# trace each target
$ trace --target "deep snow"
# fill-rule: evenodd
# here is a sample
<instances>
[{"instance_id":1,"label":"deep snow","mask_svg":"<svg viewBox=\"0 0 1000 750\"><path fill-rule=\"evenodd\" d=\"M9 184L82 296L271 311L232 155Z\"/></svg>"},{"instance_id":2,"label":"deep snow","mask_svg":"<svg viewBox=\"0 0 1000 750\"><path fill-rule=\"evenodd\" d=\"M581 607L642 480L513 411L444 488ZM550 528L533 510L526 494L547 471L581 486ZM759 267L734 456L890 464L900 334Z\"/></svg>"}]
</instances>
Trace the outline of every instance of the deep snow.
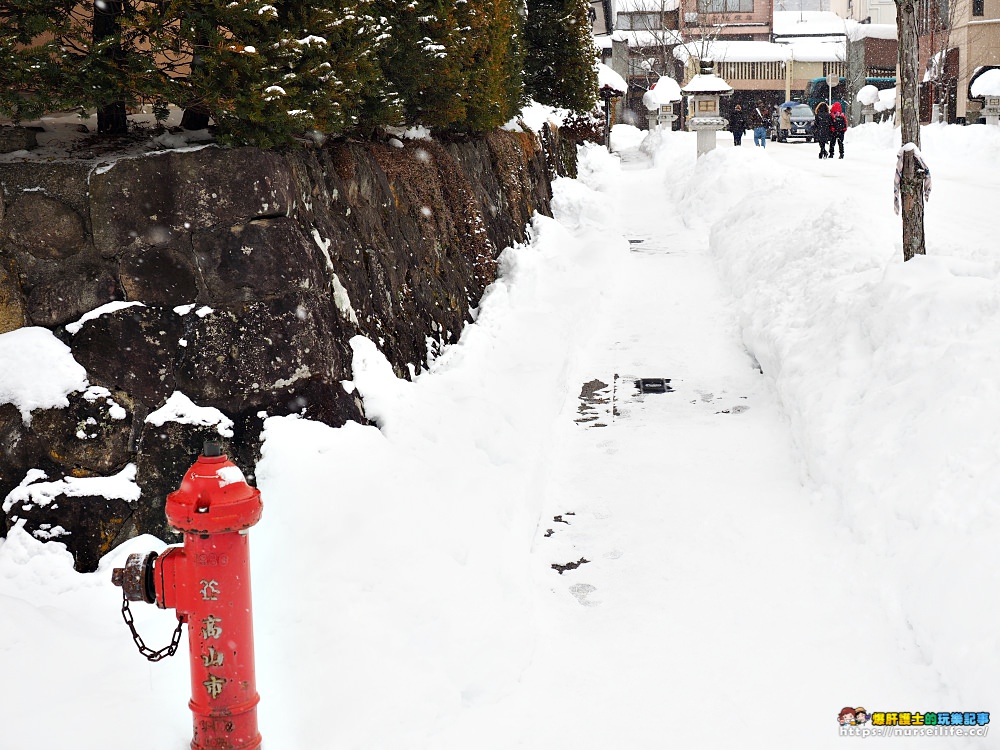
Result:
<instances>
[{"instance_id":1,"label":"deep snow","mask_svg":"<svg viewBox=\"0 0 1000 750\"><path fill-rule=\"evenodd\" d=\"M251 533L261 728L266 747L391 749L804 748L843 747L835 716L846 705L884 712L992 711L1000 662L995 638L1000 482L1000 265L993 236L1000 183L1000 128L924 127L922 149L935 178L927 215L928 256L902 264L899 220L892 212L892 175L899 132L881 123L849 130L846 160L819 161L813 144L732 145L723 133L717 150L696 161L694 134L664 133L640 146L641 131L616 127L614 157L596 146L581 153L581 179L557 181L553 219L535 217L530 244L504 251L501 276L477 310L477 320L413 382L398 381L373 342L355 338L353 382L377 427L325 425L288 417L266 420L264 458L256 472L265 503L264 518ZM150 665L134 651L109 574L130 553L164 546L147 536L109 553L96 574L76 575L64 547L14 530L0 544L0 656L4 679L0 747L182 749L190 739L186 646L173 659ZM24 408L54 404L83 378L39 330L0 335L0 350L30 365L35 345L59 383L0 370L0 396ZM153 648L166 643L175 622L170 613L134 604L137 625ZM994 738L897 738L893 747L990 748ZM632 382L639 377L670 378L671 393L638 394ZM550 567L586 559L562 574Z\"/></svg>"}]
</instances>

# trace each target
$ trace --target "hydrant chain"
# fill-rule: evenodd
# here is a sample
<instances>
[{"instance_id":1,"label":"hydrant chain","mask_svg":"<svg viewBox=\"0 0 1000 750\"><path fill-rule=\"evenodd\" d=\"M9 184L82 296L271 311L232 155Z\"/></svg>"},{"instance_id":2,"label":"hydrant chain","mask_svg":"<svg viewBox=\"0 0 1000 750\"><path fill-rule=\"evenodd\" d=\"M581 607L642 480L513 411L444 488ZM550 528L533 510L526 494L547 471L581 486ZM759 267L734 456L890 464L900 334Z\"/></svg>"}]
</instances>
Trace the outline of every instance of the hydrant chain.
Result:
<instances>
[{"instance_id":1,"label":"hydrant chain","mask_svg":"<svg viewBox=\"0 0 1000 750\"><path fill-rule=\"evenodd\" d=\"M134 620L131 612L127 595L123 591L123 598L122 615L131 632L134 641L140 653L151 662L156 662L164 658L175 654L179 646L184 620L180 618L172 637L170 644L162 649L155 651L146 646L134 625Z\"/></svg>"}]
</instances>

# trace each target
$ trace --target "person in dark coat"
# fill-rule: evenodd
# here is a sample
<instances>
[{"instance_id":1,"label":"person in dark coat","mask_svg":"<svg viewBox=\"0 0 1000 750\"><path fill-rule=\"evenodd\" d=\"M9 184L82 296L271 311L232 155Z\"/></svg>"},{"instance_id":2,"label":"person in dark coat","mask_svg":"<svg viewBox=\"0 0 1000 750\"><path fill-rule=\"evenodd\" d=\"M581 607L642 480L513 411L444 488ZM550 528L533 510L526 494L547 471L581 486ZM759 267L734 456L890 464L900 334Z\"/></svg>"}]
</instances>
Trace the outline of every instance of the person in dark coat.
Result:
<instances>
[{"instance_id":1,"label":"person in dark coat","mask_svg":"<svg viewBox=\"0 0 1000 750\"><path fill-rule=\"evenodd\" d=\"M766 147L767 130L770 120L768 112L764 106L762 100L758 99L754 108L750 109L748 122L753 131L754 144L762 147Z\"/></svg>"},{"instance_id":2,"label":"person in dark coat","mask_svg":"<svg viewBox=\"0 0 1000 750\"><path fill-rule=\"evenodd\" d=\"M826 144L831 140L832 130L832 121L828 106L826 102L821 102L816 106L814 120L814 136L820 148L818 159L827 158ZM831 143L830 154L831 158L833 154L833 148Z\"/></svg>"},{"instance_id":3,"label":"person in dark coat","mask_svg":"<svg viewBox=\"0 0 1000 750\"><path fill-rule=\"evenodd\" d=\"M844 139L846 131L848 128L848 121L839 101L833 103L831 110L831 140L829 150L829 157L833 158L835 145L839 145L839 158L844 159Z\"/></svg>"},{"instance_id":4,"label":"person in dark coat","mask_svg":"<svg viewBox=\"0 0 1000 750\"><path fill-rule=\"evenodd\" d=\"M742 138L746 129L746 119L740 104L736 104L734 109L730 116L729 123L729 130L732 132L735 146L740 146Z\"/></svg>"}]
</instances>

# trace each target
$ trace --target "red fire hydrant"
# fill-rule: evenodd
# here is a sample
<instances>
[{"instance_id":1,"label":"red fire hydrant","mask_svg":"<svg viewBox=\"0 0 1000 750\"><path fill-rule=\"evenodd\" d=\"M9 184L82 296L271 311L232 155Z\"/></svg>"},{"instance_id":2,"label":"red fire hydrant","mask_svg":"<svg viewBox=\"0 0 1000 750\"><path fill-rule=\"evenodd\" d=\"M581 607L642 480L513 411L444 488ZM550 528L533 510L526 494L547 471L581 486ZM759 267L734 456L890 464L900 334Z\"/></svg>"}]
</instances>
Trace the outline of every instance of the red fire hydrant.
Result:
<instances>
[{"instance_id":1,"label":"red fire hydrant","mask_svg":"<svg viewBox=\"0 0 1000 750\"><path fill-rule=\"evenodd\" d=\"M183 478L180 488L167 496L166 515L170 525L184 533L184 545L169 547L162 553L130 554L124 568L115 568L111 582L123 588L123 613L141 653L153 662L175 652L182 626L186 621L189 633L192 696L189 705L194 714L193 750L252 750L260 746L256 709L259 700L255 680L248 537L248 530L261 518L262 504L259 491L247 484L240 470L222 454L218 443L206 442L203 453ZM133 626L127 602L139 600L176 610L179 623L171 646L156 652L146 648Z\"/></svg>"}]
</instances>

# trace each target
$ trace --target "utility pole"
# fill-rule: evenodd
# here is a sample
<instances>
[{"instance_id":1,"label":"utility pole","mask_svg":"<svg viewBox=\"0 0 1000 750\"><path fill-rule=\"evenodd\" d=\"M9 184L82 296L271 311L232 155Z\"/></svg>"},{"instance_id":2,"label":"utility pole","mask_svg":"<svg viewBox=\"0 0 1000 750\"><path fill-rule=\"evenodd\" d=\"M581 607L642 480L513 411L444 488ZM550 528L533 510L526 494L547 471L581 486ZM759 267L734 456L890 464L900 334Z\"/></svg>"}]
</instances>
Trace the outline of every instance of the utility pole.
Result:
<instances>
[{"instance_id":1,"label":"utility pole","mask_svg":"<svg viewBox=\"0 0 1000 750\"><path fill-rule=\"evenodd\" d=\"M916 9L913 0L895 0L897 14L898 60L900 75L900 91L897 111L900 118L902 144L904 148L900 189L904 261L926 253L924 230L924 171L918 167L914 147L906 148L909 143L919 149L920 143L920 129L918 105L918 45Z\"/></svg>"}]
</instances>

